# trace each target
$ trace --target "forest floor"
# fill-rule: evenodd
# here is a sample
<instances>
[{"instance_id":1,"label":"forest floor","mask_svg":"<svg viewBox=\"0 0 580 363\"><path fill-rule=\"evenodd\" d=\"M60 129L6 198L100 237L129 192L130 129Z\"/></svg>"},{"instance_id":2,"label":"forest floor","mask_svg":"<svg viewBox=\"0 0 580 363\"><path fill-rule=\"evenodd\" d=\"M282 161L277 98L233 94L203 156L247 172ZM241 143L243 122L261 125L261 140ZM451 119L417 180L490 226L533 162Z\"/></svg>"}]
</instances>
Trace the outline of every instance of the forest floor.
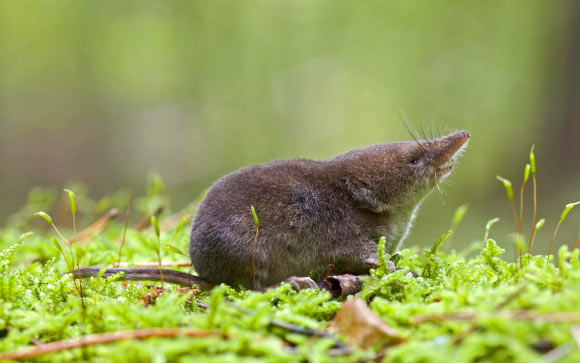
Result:
<instances>
[{"instance_id":1,"label":"forest floor","mask_svg":"<svg viewBox=\"0 0 580 363\"><path fill-rule=\"evenodd\" d=\"M45 361L101 361L106 362L151 361L240 362L244 361L373 362L470 362L474 361L547 362L580 362L580 250L563 246L552 256L526 254L522 237L515 237L514 241L496 241L488 236L457 253L452 247L461 245L447 230L426 249L410 248L393 255L379 253L379 267L362 279L362 289L354 295L334 298L326 290L308 289L297 292L288 284L261 293L221 285L209 291L150 282L123 282L120 275L104 278L96 277L79 281L64 273L76 266L111 266L120 261L132 261L128 266L157 265L160 259L164 266L188 271L186 249L191 215L159 213L164 201L162 181L153 178L146 195L133 201L131 215L143 216L137 223L130 222L123 207L129 198L122 192L99 201L90 201L82 185L73 185L64 193L58 194L45 189L36 189L31 192L28 204L12 216L0 232L0 358ZM522 254L516 258L505 256L503 247L515 243ZM465 211L458 210L453 225L457 225ZM51 214L35 213L45 209ZM192 214L195 203L187 209Z\"/></svg>"}]
</instances>

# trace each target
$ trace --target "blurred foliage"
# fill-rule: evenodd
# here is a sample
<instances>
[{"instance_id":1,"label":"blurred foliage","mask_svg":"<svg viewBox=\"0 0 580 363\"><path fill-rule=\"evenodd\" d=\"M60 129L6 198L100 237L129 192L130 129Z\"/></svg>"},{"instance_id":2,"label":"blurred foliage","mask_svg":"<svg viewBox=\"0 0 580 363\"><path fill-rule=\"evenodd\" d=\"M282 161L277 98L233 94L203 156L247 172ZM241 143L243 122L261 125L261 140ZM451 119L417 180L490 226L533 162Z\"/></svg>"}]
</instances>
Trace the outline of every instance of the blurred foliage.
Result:
<instances>
[{"instance_id":1,"label":"blurred foliage","mask_svg":"<svg viewBox=\"0 0 580 363\"><path fill-rule=\"evenodd\" d=\"M0 1L0 219L12 214L25 202L27 191L36 186L52 186L58 191L74 178L87 184L94 197L108 195L123 201L127 191L112 194L121 187L143 192L143 181L152 170L162 176L175 206L185 206L220 176L246 165L281 158L325 158L354 147L409 138L397 109L403 108L417 128L429 135L459 128L471 130L472 142L445 197L431 196L418 218L410 243L425 244L460 204L469 203L470 209L455 241L472 239L470 232L495 215L508 219L511 212L499 196L492 176L499 173L512 180L518 177L524 151L535 142L541 163L551 169L539 179L541 215L554 215L566 201L579 199L577 170L559 166L558 147L564 143L559 130L565 130L560 101L569 98L570 90L563 86L574 65L568 62L576 6L573 1L546 2L538 0L441 2L423 1L405 2L324 0L272 1L164 1L97 2L86 0L31 1ZM573 222L560 233L570 240L577 238L578 222ZM568 153L572 165L580 163L580 155ZM100 201L103 210L114 204L111 199ZM558 221L546 220L546 230Z\"/></svg>"}]
</instances>

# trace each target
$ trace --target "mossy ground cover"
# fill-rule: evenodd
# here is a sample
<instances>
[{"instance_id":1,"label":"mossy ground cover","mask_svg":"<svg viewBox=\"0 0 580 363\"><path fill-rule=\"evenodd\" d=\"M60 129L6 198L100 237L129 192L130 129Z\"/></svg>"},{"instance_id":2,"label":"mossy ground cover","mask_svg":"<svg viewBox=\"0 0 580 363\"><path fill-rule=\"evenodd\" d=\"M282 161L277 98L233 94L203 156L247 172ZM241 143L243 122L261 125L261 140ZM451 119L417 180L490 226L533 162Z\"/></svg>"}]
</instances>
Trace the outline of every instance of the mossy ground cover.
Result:
<instances>
[{"instance_id":1,"label":"mossy ground cover","mask_svg":"<svg viewBox=\"0 0 580 363\"><path fill-rule=\"evenodd\" d=\"M363 280L363 290L357 294L404 342L395 345L379 340L367 349L343 345L349 332L328 334L328 325L344 303L342 299L333 299L328 291L314 290L293 291L288 284L263 292L239 290L223 285L208 292L182 289L166 284L164 292L159 294L158 283L119 282L119 276L83 280L80 286L66 271L73 264L108 266L118 263L121 241L126 234L121 261L157 261L160 255L164 264L188 260L180 252L187 250L189 215L160 213L152 226L146 227L150 211L160 211L159 205L167 206L161 181L154 178L146 195L133 201L131 215L138 221L125 230L124 212L115 219L90 225L113 207L123 210L126 200L125 192L97 201L90 201L81 185L68 186L75 192L75 227L71 222L71 200L42 189L33 190L28 204L12 217L0 232L0 353L41 347L47 343L110 332L125 334L149 328L182 328L184 333L173 336L130 339L57 351L26 359L42 361L163 361L228 362L257 361L279 362L294 361L326 362L381 361L397 362L544 361L580 362L580 353L577 344L580 322L580 250L563 247L553 256L523 254L519 259L505 256L503 248L514 241L498 241L488 238L459 253L450 248L449 233L434 239L431 249L408 248L393 256L380 254L379 267ZM40 217L30 217L39 210L51 211L51 222L61 226L58 233ZM70 244L77 228L87 237ZM194 214L195 204L187 208L188 213ZM396 270L389 267L388 260L394 262Z\"/></svg>"}]
</instances>

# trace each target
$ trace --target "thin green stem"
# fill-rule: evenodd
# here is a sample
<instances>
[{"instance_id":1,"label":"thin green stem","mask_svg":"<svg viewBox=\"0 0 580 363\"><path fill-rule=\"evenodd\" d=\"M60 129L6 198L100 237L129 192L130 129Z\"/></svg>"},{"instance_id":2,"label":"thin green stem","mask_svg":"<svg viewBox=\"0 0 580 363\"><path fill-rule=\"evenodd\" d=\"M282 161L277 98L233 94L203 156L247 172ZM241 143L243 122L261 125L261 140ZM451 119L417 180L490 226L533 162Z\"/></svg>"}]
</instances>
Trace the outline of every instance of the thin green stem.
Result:
<instances>
[{"instance_id":1,"label":"thin green stem","mask_svg":"<svg viewBox=\"0 0 580 363\"><path fill-rule=\"evenodd\" d=\"M78 275L77 279L79 283L79 292L81 300L81 303L83 311L85 310L84 297L82 284L82 280L80 270L80 264L78 250L77 248L76 253L76 261L78 270L77 271ZM74 273L73 271L73 275L74 277Z\"/></svg>"},{"instance_id":2,"label":"thin green stem","mask_svg":"<svg viewBox=\"0 0 580 363\"><path fill-rule=\"evenodd\" d=\"M71 260L70 264L69 261L65 255L64 251L61 251L67 265L70 270L74 270L74 260L72 252L72 248L70 242L63 236L54 223L51 222L50 224L56 232L58 236L62 239L69 248L71 255Z\"/></svg>"},{"instance_id":3,"label":"thin green stem","mask_svg":"<svg viewBox=\"0 0 580 363\"><path fill-rule=\"evenodd\" d=\"M514 203L514 202L511 198L510 201L510 205L512 212L514 220L514 228L515 232L518 232L518 218Z\"/></svg>"},{"instance_id":4,"label":"thin green stem","mask_svg":"<svg viewBox=\"0 0 580 363\"><path fill-rule=\"evenodd\" d=\"M256 249L259 232L259 226L256 226L256 231L253 243L252 252L252 289L254 290L256 289L255 276L256 275L255 270L255 251Z\"/></svg>"},{"instance_id":5,"label":"thin green stem","mask_svg":"<svg viewBox=\"0 0 580 363\"><path fill-rule=\"evenodd\" d=\"M537 196L536 177L535 173L532 173L533 183L533 210L532 227L528 251L529 252L531 258L533 243L535 238L536 230L537 208Z\"/></svg>"},{"instance_id":6,"label":"thin green stem","mask_svg":"<svg viewBox=\"0 0 580 363\"><path fill-rule=\"evenodd\" d=\"M580 246L580 237L579 237L574 246L572 249L572 251Z\"/></svg>"},{"instance_id":7,"label":"thin green stem","mask_svg":"<svg viewBox=\"0 0 580 363\"><path fill-rule=\"evenodd\" d=\"M256 228L256 232L253 243L251 261L252 265L252 274L251 278L252 284L252 289L256 291L255 272L255 253L257 245L257 242L259 234L259 230L260 226L259 219L254 206L252 205L250 208L252 215Z\"/></svg>"},{"instance_id":8,"label":"thin green stem","mask_svg":"<svg viewBox=\"0 0 580 363\"><path fill-rule=\"evenodd\" d=\"M85 309L82 287L82 283L80 277L80 266L78 256L78 252L76 256L76 261L77 267L76 271L78 271L78 276L75 276L75 255L72 249L72 245L67 240L67 244L69 248L71 263L69 264L64 254L64 249L62 252L64 259L65 257L65 262L69 265L69 269L72 271L73 283L81 299L81 304L84 311L84 307Z\"/></svg>"},{"instance_id":9,"label":"thin green stem","mask_svg":"<svg viewBox=\"0 0 580 363\"><path fill-rule=\"evenodd\" d=\"M163 272L162 266L161 247L160 237L158 235L158 265L160 276L161 287L163 290L164 285Z\"/></svg>"},{"instance_id":10,"label":"thin green stem","mask_svg":"<svg viewBox=\"0 0 580 363\"><path fill-rule=\"evenodd\" d=\"M129 218L130 205L131 191L128 191L126 206L125 224L122 237L121 244L119 249L118 258L118 264L119 266L121 262L122 252L125 242L126 238L126 233L128 228Z\"/></svg>"},{"instance_id":11,"label":"thin green stem","mask_svg":"<svg viewBox=\"0 0 580 363\"><path fill-rule=\"evenodd\" d=\"M53 228L61 239L68 245L70 245L70 243L67 238L64 237L55 225L54 223L50 223Z\"/></svg>"},{"instance_id":12,"label":"thin green stem","mask_svg":"<svg viewBox=\"0 0 580 363\"><path fill-rule=\"evenodd\" d=\"M524 192L526 184L526 183L527 182L523 181L521 186L520 193L520 203L519 218L518 229L518 233L521 234L523 221L523 217L524 197Z\"/></svg>"},{"instance_id":13,"label":"thin green stem","mask_svg":"<svg viewBox=\"0 0 580 363\"><path fill-rule=\"evenodd\" d=\"M548 252L547 257L547 259L549 259L552 247L556 236L560 225L562 222L561 220L557 225L557 226L554 233L550 243Z\"/></svg>"}]
</instances>

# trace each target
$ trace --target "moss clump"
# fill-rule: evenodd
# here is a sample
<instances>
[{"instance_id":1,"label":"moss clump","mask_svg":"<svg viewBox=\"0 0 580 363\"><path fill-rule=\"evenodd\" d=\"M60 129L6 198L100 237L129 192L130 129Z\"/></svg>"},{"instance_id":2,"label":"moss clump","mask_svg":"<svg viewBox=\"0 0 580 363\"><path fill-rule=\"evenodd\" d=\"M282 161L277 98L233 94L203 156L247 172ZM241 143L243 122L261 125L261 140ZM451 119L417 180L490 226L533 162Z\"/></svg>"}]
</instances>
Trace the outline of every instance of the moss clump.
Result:
<instances>
[{"instance_id":1,"label":"moss clump","mask_svg":"<svg viewBox=\"0 0 580 363\"><path fill-rule=\"evenodd\" d=\"M580 324L580 250L561 247L556 258L524 254L524 240L520 234L513 238L520 256L514 263L501 259L506 243L487 238L493 221L488 222L483 249L480 242L474 248L480 251L472 258L455 252L444 253L442 247L452 232L446 232L428 249L410 248L393 255L384 253L387 242L383 237L379 242L379 265L363 282L363 290L357 294L396 332L408 338L403 344L388 347L377 343L372 349L344 348L342 337L325 334L328 324L342 306L342 301L332 299L328 292L316 290L293 291L288 284L263 292L239 290L223 285L203 294L166 285L162 295L155 287L140 283L121 283L118 276L86 280L80 287L66 272L72 264L112 266L122 256L123 261L151 261L167 263L183 261L182 251L187 249L186 217L181 213L170 215L158 214L167 203L161 179L153 178L145 197L136 200L135 205L141 221L154 221L154 228L149 228L141 222L125 231L126 221L106 221L97 228L94 224L75 236L74 229L89 225L110 208L122 209L125 204L125 192L91 202L84 193L77 193L69 206L76 218L70 228L56 228L62 221L49 217L52 229L39 230L40 226L31 227L30 217L36 208L62 210L51 206L58 199L47 190L35 189L31 194L30 203L12 217L0 231L0 352L15 351L36 345L94 334L152 328L188 328L211 333L203 337L153 338L95 345L41 355L32 360L60 362L66 360L116 362L134 361L275 362L297 361L326 362L347 362L383 359L390 362L489 361L531 362L550 352L552 359L573 362L580 361L580 352L572 334L575 324ZM69 248L65 251L53 242L53 228ZM454 218L452 229L458 224L466 209L462 206ZM514 213L514 226L521 232L521 214ZM560 224L575 203L570 203L560 219ZM84 233L89 236L80 242L74 240ZM197 201L186 210L194 211ZM22 233L33 228L34 234Z\"/></svg>"},{"instance_id":2,"label":"moss clump","mask_svg":"<svg viewBox=\"0 0 580 363\"><path fill-rule=\"evenodd\" d=\"M409 339L406 343L383 350L380 346L364 351L352 348L349 354L334 356L335 342L329 338L315 338L282 328L272 322L287 322L300 327L323 331L343 303L323 291L307 290L296 293L287 285L261 293L239 290L223 285L210 292L196 295L182 294L173 286L157 297L145 299L152 291L144 284L115 282L115 278L86 280L83 286L85 305L84 311L70 275L61 275L67 264L54 248L48 251L50 234L37 233L20 242L10 243L20 231L6 227L0 235L3 250L0 256L0 351L11 351L30 346L32 341L46 343L88 334L154 327L187 327L216 332L216 336L201 338L154 338L143 341L130 340L112 344L92 346L48 354L34 358L40 361L84 360L111 361L164 359L170 361L204 360L209 361L353 361L372 358L384 353L387 361L400 362L441 361L530 361L557 347L568 347L564 360L574 361L580 357L570 331L573 325L580 322L580 314L574 314L580 305L580 252L561 247L556 264L544 256L522 256L521 261L510 263L500 258L504 251L494 240L488 239L485 248L473 258L467 258L456 253L441 253L439 247L450 234L446 234L427 250L407 249L394 256L381 256L380 265L366 280L360 295L389 326ZM82 250L81 264L112 263L116 257L111 244L122 231L122 223L111 225ZM153 232L129 230L126 254L133 256L154 256L154 251L141 241L151 239ZM568 321L560 321L548 313L570 313ZM391 272L387 260L395 261L397 271Z\"/></svg>"}]
</instances>

